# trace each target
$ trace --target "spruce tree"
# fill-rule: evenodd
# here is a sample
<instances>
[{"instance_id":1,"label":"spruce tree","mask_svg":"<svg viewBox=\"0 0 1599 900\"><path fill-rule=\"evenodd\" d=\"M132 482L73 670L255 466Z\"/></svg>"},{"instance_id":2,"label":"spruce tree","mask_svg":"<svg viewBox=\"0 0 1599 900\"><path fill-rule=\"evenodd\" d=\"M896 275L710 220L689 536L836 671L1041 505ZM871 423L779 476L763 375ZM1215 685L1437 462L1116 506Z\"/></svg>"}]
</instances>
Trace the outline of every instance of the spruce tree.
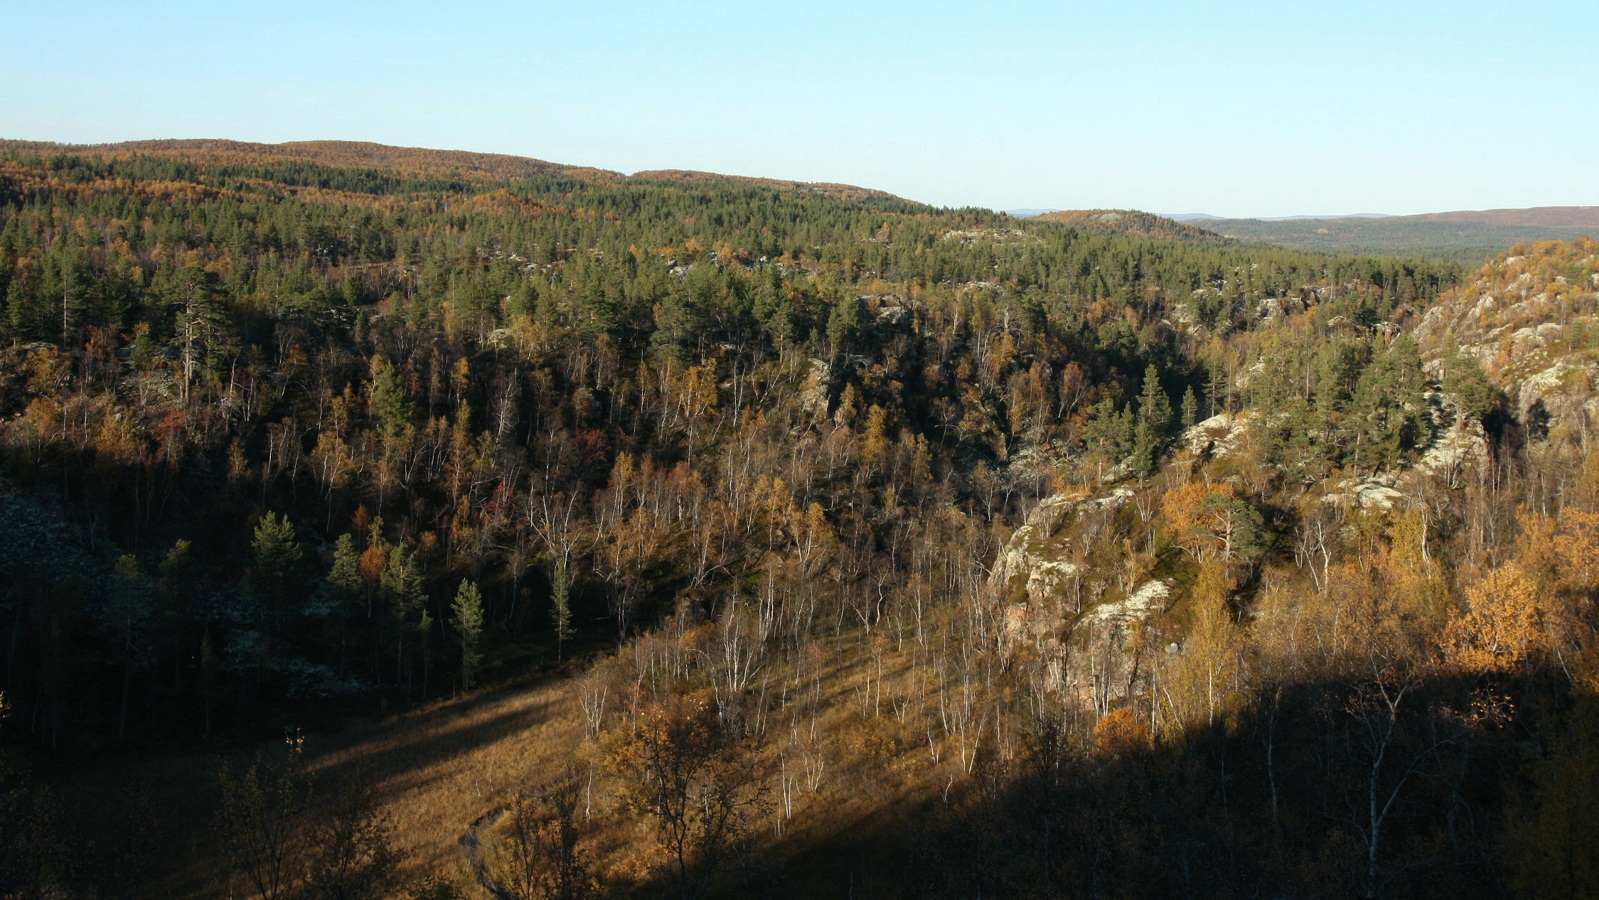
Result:
<instances>
[{"instance_id":1,"label":"spruce tree","mask_svg":"<svg viewBox=\"0 0 1599 900\"><path fill-rule=\"evenodd\" d=\"M1137 474L1144 475L1153 471L1159 459L1163 445L1169 436L1172 414L1169 398L1160 383L1156 366L1152 363L1147 366L1139 402L1138 414L1133 431L1133 464Z\"/></svg>"},{"instance_id":2,"label":"spruce tree","mask_svg":"<svg viewBox=\"0 0 1599 900\"><path fill-rule=\"evenodd\" d=\"M380 586L387 603L388 618L387 623L395 647L396 683L403 681L405 670L405 634L411 630L422 630L425 643L426 631L425 589L423 585L420 564L412 552L404 543L390 551Z\"/></svg>"},{"instance_id":3,"label":"spruce tree","mask_svg":"<svg viewBox=\"0 0 1599 900\"><path fill-rule=\"evenodd\" d=\"M327 579L328 583L344 597L352 599L359 598L364 586L364 581L360 568L360 554L355 547L353 536L349 532L339 536L336 543L333 560Z\"/></svg>"},{"instance_id":4,"label":"spruce tree","mask_svg":"<svg viewBox=\"0 0 1599 900\"><path fill-rule=\"evenodd\" d=\"M252 540L252 563L247 575L248 592L257 605L256 613L265 620L273 632L283 626L292 599L298 596L305 556L305 552L288 517L269 511L257 523Z\"/></svg>"},{"instance_id":5,"label":"spruce tree","mask_svg":"<svg viewBox=\"0 0 1599 900\"><path fill-rule=\"evenodd\" d=\"M1172 413L1170 400L1160 382L1155 364L1151 363L1147 366L1139 402L1139 415L1141 420L1148 425L1152 437L1158 443L1169 437Z\"/></svg>"}]
</instances>

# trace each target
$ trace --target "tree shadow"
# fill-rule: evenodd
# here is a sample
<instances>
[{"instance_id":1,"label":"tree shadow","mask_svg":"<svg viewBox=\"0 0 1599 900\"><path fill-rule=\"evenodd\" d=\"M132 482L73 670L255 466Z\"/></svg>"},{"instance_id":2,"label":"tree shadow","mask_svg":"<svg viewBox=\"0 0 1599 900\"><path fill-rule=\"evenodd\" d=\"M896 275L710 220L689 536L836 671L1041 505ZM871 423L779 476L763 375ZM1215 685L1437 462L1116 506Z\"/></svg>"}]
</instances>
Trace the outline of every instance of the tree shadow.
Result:
<instances>
[{"instance_id":1,"label":"tree shadow","mask_svg":"<svg viewBox=\"0 0 1599 900\"><path fill-rule=\"evenodd\" d=\"M1565 733L1593 734L1599 721L1594 704L1575 701L1559 672L1535 672L1512 679L1414 676L1385 672L1372 677L1286 684L1214 723L1188 729L1178 740L1152 744L1144 727L1126 716L1120 729L1058 721L1037 726L1027 751L1009 765L981 756L973 775L915 809L854 823L818 840L789 864L825 867L831 893L859 897L1443 897L1508 895L1539 853L1514 855L1519 827L1571 787L1543 787L1542 801L1528 793L1527 773ZM814 871L787 888L781 868L764 885L769 896L798 896L818 890ZM1599 763L1599 744L1580 742L1579 758ZM1579 852L1593 838L1577 837Z\"/></svg>"}]
</instances>

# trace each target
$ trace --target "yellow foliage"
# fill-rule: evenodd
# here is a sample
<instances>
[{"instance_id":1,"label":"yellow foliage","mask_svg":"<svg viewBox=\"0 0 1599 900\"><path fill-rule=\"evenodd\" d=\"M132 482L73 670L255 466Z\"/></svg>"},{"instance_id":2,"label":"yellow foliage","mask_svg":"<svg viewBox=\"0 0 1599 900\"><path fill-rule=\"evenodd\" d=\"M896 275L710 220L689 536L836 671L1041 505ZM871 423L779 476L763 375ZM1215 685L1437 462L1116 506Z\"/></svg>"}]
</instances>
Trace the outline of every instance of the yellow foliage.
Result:
<instances>
[{"instance_id":1,"label":"yellow foliage","mask_svg":"<svg viewBox=\"0 0 1599 900\"><path fill-rule=\"evenodd\" d=\"M1545 514L1522 507L1517 511L1517 522L1519 533L1515 547L1516 559L1528 573L1535 575L1547 584L1552 581L1556 571L1560 567L1555 540L1556 524L1553 518Z\"/></svg>"},{"instance_id":2,"label":"yellow foliage","mask_svg":"<svg viewBox=\"0 0 1599 900\"><path fill-rule=\"evenodd\" d=\"M1552 539L1552 559L1558 563L1558 584L1561 589L1579 595L1591 594L1599 585L1599 512L1590 512L1567 506L1560 514L1558 531Z\"/></svg>"},{"instance_id":3,"label":"yellow foliage","mask_svg":"<svg viewBox=\"0 0 1599 900\"><path fill-rule=\"evenodd\" d=\"M1236 585L1220 560L1212 558L1203 563L1191 595L1193 624L1181 656L1170 669L1163 692L1169 708L1179 728L1213 724L1217 716L1231 707L1237 688L1239 635L1228 600Z\"/></svg>"},{"instance_id":4,"label":"yellow foliage","mask_svg":"<svg viewBox=\"0 0 1599 900\"><path fill-rule=\"evenodd\" d=\"M1513 561L1496 568L1467 591L1466 611L1452 625L1448 637L1450 655L1459 666L1478 671L1503 672L1518 668L1528 660L1550 649L1553 644L1542 585L1518 563Z\"/></svg>"},{"instance_id":5,"label":"yellow foliage","mask_svg":"<svg viewBox=\"0 0 1599 900\"><path fill-rule=\"evenodd\" d=\"M1417 627L1434 634L1442 626L1449 600L1448 584L1429 558L1427 543L1427 519L1423 509L1414 508L1394 515L1389 530L1388 548L1380 554L1379 564L1397 612Z\"/></svg>"},{"instance_id":6,"label":"yellow foliage","mask_svg":"<svg viewBox=\"0 0 1599 900\"><path fill-rule=\"evenodd\" d=\"M869 466L876 466L886 457L891 447L886 427L887 417L886 411L874 403L868 410L868 421L860 452L861 461Z\"/></svg>"},{"instance_id":7,"label":"yellow foliage","mask_svg":"<svg viewBox=\"0 0 1599 900\"><path fill-rule=\"evenodd\" d=\"M39 397L30 402L24 414L26 432L31 442L37 447L56 439L61 430L61 419L60 408L55 401L47 397Z\"/></svg>"}]
</instances>

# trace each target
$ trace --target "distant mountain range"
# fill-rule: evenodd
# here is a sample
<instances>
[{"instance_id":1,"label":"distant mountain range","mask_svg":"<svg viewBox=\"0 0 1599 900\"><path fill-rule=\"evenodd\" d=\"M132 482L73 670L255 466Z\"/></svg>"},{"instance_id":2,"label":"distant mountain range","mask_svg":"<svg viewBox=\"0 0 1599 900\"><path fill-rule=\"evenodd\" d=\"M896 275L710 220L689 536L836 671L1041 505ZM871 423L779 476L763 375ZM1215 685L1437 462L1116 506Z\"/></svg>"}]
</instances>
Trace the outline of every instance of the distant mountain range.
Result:
<instances>
[{"instance_id":1,"label":"distant mountain range","mask_svg":"<svg viewBox=\"0 0 1599 900\"><path fill-rule=\"evenodd\" d=\"M1550 240L1570 240L1599 235L1599 207L1570 206L1444 212L1418 215L1396 216L1376 213L1255 218L1227 218L1205 213L1188 213L1165 216L1130 210L1017 210L1010 214L1030 213L1029 218L1059 222L1078 229L1150 239L1217 243L1228 239L1263 242L1312 251L1337 254L1415 255L1475 265L1518 244Z\"/></svg>"},{"instance_id":2,"label":"distant mountain range","mask_svg":"<svg viewBox=\"0 0 1599 900\"><path fill-rule=\"evenodd\" d=\"M1206 213L1161 215L1132 210L1065 210L1030 207L1006 211L1013 217L1057 222L1078 229L1146 239L1218 243L1230 238L1335 254L1405 254L1450 260L1475 265L1519 243L1599 236L1599 205L1466 211L1400 216L1372 213L1231 219ZM377 170L387 174L479 184L492 180L556 176L591 182L643 181L700 184L715 183L829 195L847 200L901 201L885 192L845 184L813 183L679 170L644 171L632 174L499 154L394 147L365 142L317 141L264 144L222 140L148 140L105 145L76 145L0 139L0 149L48 154L170 158L187 162L238 167L241 174L264 160Z\"/></svg>"},{"instance_id":3,"label":"distant mountain range","mask_svg":"<svg viewBox=\"0 0 1599 900\"><path fill-rule=\"evenodd\" d=\"M1326 215L1301 215L1274 217L1259 217L1260 221L1270 222L1309 219L1378 218L1386 218L1389 214L1375 213L1360 213L1356 214ZM1176 221L1182 222L1203 221L1218 221L1227 218L1206 213L1185 213L1183 214L1171 214L1166 217Z\"/></svg>"},{"instance_id":4,"label":"distant mountain range","mask_svg":"<svg viewBox=\"0 0 1599 900\"><path fill-rule=\"evenodd\" d=\"M1539 208L1449 212L1404 216L1355 216L1266 219L1202 219L1204 228L1228 236L1329 253L1397 253L1442 258L1475 265L1518 244L1549 240L1570 240L1599 234L1599 207L1543 207Z\"/></svg>"}]
</instances>

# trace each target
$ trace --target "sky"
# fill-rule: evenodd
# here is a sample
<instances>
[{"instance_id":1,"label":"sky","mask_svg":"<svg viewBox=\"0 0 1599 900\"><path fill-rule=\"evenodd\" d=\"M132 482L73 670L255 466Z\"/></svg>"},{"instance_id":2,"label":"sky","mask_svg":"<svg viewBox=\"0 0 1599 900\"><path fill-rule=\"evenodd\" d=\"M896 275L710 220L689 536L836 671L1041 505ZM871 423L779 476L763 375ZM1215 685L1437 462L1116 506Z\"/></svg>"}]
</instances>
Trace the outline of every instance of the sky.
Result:
<instances>
[{"instance_id":1,"label":"sky","mask_svg":"<svg viewBox=\"0 0 1599 900\"><path fill-rule=\"evenodd\" d=\"M197 136L267 142L334 139L512 154L626 172L670 168L863 185L941 206L1111 208L1240 216L1430 211L1599 204L1599 121L1593 97L1599 78L1599 4L1584 2L1171 2L812 2L800 4L562 2L105 2L86 0L0 0L0 17L10 38L0 64L0 137L80 143Z\"/></svg>"}]
</instances>

